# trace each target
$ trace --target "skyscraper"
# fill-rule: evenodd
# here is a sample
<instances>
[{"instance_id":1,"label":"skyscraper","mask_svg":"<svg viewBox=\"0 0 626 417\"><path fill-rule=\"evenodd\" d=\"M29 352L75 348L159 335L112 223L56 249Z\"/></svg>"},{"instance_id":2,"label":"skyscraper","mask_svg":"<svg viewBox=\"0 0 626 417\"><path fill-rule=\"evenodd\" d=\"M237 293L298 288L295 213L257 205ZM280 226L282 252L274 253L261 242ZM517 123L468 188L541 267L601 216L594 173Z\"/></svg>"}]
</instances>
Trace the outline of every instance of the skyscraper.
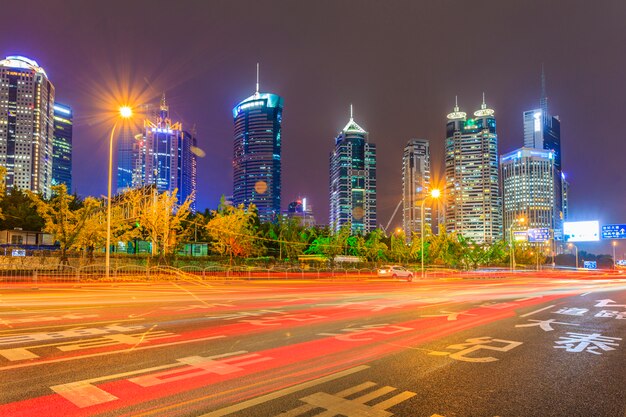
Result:
<instances>
[{"instance_id":1,"label":"skyscraper","mask_svg":"<svg viewBox=\"0 0 626 417\"><path fill-rule=\"evenodd\" d=\"M554 116L550 115L548 107L548 99L546 91L546 85L545 74L542 65L541 78L541 96L539 102L539 108L537 108L523 112L524 142L524 148L532 148L545 150L553 152L554 156L554 163L556 171L555 182L555 206L557 209L557 216L561 221L566 219L567 211L565 207L568 190L564 189L569 186L563 182L562 158L561 145L561 122L559 116ZM555 239L560 239L562 234L560 227L554 229Z\"/></svg>"},{"instance_id":2,"label":"skyscraper","mask_svg":"<svg viewBox=\"0 0 626 417\"><path fill-rule=\"evenodd\" d=\"M160 192L172 192L177 189L178 202L182 203L190 196L194 195L191 209L195 210L196 170L196 157L193 151L196 145L196 137L190 133L183 131L182 122L172 122L169 113L169 109L164 94L160 102L158 112L144 120L144 129L142 133L133 136L131 131L123 131L118 147L118 191L128 188L136 188L146 186L154 186Z\"/></svg>"},{"instance_id":3,"label":"skyscraper","mask_svg":"<svg viewBox=\"0 0 626 417\"><path fill-rule=\"evenodd\" d=\"M252 203L257 207L260 221L273 221L281 214L281 150L282 146L281 131L283 104L283 98L275 94L259 92L258 71L257 65L257 80L255 93L239 103L233 108L234 127L233 178L233 204L237 206L242 204L246 207Z\"/></svg>"},{"instance_id":4,"label":"skyscraper","mask_svg":"<svg viewBox=\"0 0 626 417\"><path fill-rule=\"evenodd\" d=\"M422 233L421 226L421 205L423 200L428 194L430 187L430 148L429 141L425 139L411 139L404 148L402 168L403 170L403 227L406 238L411 240L412 232ZM424 220L427 225L432 226L431 221L431 211L430 207L425 207Z\"/></svg>"},{"instance_id":5,"label":"skyscraper","mask_svg":"<svg viewBox=\"0 0 626 417\"><path fill-rule=\"evenodd\" d=\"M350 120L335 139L334 148L330 155L330 227L337 232L342 225L350 223L352 233L369 233L377 227L376 218L376 146L368 141L368 133L354 121L351 108Z\"/></svg>"},{"instance_id":6,"label":"skyscraper","mask_svg":"<svg viewBox=\"0 0 626 417\"><path fill-rule=\"evenodd\" d=\"M52 185L62 184L66 184L68 192L72 193L72 144L73 114L72 109L68 106L58 103L54 103L54 127L53 150L52 175Z\"/></svg>"},{"instance_id":7,"label":"skyscraper","mask_svg":"<svg viewBox=\"0 0 626 417\"><path fill-rule=\"evenodd\" d=\"M457 232L479 244L497 242L502 236L502 212L499 182L498 155L498 144L494 111L486 106L483 94L483 102L480 109L474 113L475 118L467 118L466 113L461 112L457 104L448 116L445 151L446 195L446 231Z\"/></svg>"},{"instance_id":8,"label":"skyscraper","mask_svg":"<svg viewBox=\"0 0 626 417\"><path fill-rule=\"evenodd\" d=\"M7 189L18 188L40 193L46 197L50 197L51 193L53 155L54 117L54 100L55 90L46 73L34 60L21 56L9 56L0 61L0 165L7 168L6 183Z\"/></svg>"},{"instance_id":9,"label":"skyscraper","mask_svg":"<svg viewBox=\"0 0 626 417\"><path fill-rule=\"evenodd\" d=\"M524 147L501 156L501 174L504 205L503 209L505 240L509 241L511 228L517 226L516 220L524 218L523 228L546 228L552 230L561 229L561 221L556 202L557 195L555 189L558 183L556 176L558 175L555 163L555 153L541 149Z\"/></svg>"}]
</instances>

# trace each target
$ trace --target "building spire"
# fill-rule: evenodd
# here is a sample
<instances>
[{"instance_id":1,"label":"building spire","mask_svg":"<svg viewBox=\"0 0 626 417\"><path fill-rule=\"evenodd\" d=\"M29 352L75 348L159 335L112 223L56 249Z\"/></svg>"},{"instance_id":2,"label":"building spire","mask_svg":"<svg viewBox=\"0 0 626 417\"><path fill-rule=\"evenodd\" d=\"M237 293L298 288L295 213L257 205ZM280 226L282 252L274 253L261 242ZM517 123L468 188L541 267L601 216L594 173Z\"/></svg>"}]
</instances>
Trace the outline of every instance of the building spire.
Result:
<instances>
[{"instance_id":1,"label":"building spire","mask_svg":"<svg viewBox=\"0 0 626 417\"><path fill-rule=\"evenodd\" d=\"M454 112L459 112L460 108L459 110L458 103L458 95L455 95L455 101Z\"/></svg>"},{"instance_id":2,"label":"building spire","mask_svg":"<svg viewBox=\"0 0 626 417\"><path fill-rule=\"evenodd\" d=\"M545 124L548 119L548 99L546 89L546 81L545 76L544 65L542 62L541 71L541 91L540 106L542 113L542 117Z\"/></svg>"},{"instance_id":3,"label":"building spire","mask_svg":"<svg viewBox=\"0 0 626 417\"><path fill-rule=\"evenodd\" d=\"M165 96L165 92L163 92L162 95L160 103L160 109L166 111L167 111L167 108Z\"/></svg>"},{"instance_id":4,"label":"building spire","mask_svg":"<svg viewBox=\"0 0 626 417\"><path fill-rule=\"evenodd\" d=\"M485 93L483 91L482 96L482 100L481 109L486 109L485 97Z\"/></svg>"},{"instance_id":5,"label":"building spire","mask_svg":"<svg viewBox=\"0 0 626 417\"><path fill-rule=\"evenodd\" d=\"M259 64L257 61L256 72L256 91L255 95L259 95Z\"/></svg>"},{"instance_id":6,"label":"building spire","mask_svg":"<svg viewBox=\"0 0 626 417\"><path fill-rule=\"evenodd\" d=\"M350 104L350 119L352 122L353 118L353 106L354 105Z\"/></svg>"}]
</instances>

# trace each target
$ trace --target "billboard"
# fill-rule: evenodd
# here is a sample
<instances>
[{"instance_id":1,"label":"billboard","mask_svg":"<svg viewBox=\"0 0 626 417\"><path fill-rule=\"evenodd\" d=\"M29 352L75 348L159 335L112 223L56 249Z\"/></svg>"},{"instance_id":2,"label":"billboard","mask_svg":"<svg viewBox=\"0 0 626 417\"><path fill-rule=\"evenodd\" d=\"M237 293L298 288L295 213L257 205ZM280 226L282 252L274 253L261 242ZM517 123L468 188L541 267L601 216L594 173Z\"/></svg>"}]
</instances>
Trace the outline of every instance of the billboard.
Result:
<instances>
[{"instance_id":1,"label":"billboard","mask_svg":"<svg viewBox=\"0 0 626 417\"><path fill-rule=\"evenodd\" d=\"M595 261L584 261L584 263L583 265L585 269L597 269L597 262Z\"/></svg>"},{"instance_id":2,"label":"billboard","mask_svg":"<svg viewBox=\"0 0 626 417\"><path fill-rule=\"evenodd\" d=\"M524 242L528 240L528 235L526 231L514 231L513 233L513 237L514 241L519 242L524 241Z\"/></svg>"},{"instance_id":3,"label":"billboard","mask_svg":"<svg viewBox=\"0 0 626 417\"><path fill-rule=\"evenodd\" d=\"M602 233L601 235L602 239L626 239L626 224L613 224L609 225L602 225Z\"/></svg>"},{"instance_id":4,"label":"billboard","mask_svg":"<svg viewBox=\"0 0 626 417\"><path fill-rule=\"evenodd\" d=\"M545 242L550 240L550 229L546 228L536 228L532 229L528 229L528 241L531 242Z\"/></svg>"},{"instance_id":5,"label":"billboard","mask_svg":"<svg viewBox=\"0 0 626 417\"><path fill-rule=\"evenodd\" d=\"M599 221L594 221L565 222L563 222L563 228L564 240L568 242L586 242L599 241L600 237L600 232Z\"/></svg>"}]
</instances>

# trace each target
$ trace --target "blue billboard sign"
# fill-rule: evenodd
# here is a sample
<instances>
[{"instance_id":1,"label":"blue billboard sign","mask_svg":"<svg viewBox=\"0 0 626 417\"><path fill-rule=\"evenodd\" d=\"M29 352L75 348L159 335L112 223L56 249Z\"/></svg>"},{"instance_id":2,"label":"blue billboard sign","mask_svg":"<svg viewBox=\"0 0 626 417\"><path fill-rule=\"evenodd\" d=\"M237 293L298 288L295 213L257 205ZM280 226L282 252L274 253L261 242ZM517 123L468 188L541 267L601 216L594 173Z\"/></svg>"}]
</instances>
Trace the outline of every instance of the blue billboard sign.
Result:
<instances>
[{"instance_id":1,"label":"blue billboard sign","mask_svg":"<svg viewBox=\"0 0 626 417\"><path fill-rule=\"evenodd\" d=\"M531 242L545 242L550 240L550 229L548 228L537 228L533 229L528 229L528 241Z\"/></svg>"},{"instance_id":2,"label":"blue billboard sign","mask_svg":"<svg viewBox=\"0 0 626 417\"><path fill-rule=\"evenodd\" d=\"M602 239L626 239L626 224L613 224L611 225L603 225L601 229L601 235Z\"/></svg>"},{"instance_id":3,"label":"blue billboard sign","mask_svg":"<svg viewBox=\"0 0 626 417\"><path fill-rule=\"evenodd\" d=\"M583 265L585 269L597 269L597 262L595 261L584 261L584 263Z\"/></svg>"}]
</instances>

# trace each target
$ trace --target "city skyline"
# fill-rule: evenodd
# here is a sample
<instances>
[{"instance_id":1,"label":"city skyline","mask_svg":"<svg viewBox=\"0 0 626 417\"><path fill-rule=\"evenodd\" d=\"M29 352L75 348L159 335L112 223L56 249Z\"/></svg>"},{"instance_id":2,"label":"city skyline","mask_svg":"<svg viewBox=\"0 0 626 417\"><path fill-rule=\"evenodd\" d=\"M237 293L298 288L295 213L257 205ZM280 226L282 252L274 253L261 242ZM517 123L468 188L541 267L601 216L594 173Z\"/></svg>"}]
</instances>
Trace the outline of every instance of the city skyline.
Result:
<instances>
[{"instance_id":1,"label":"city skyline","mask_svg":"<svg viewBox=\"0 0 626 417\"><path fill-rule=\"evenodd\" d=\"M327 148L321 144L342 122L346 102L353 102L359 110L360 120L379 141L379 167L378 218L385 224L401 195L401 146L412 137L426 137L432 142L433 180L442 180L444 134L441 125L453 97L458 94L460 107L477 107L483 87L498 116L499 149L502 154L519 147L523 133L519 114L535 106L540 92L540 69L543 62L549 82L550 104L563 119L563 163L572 182L570 220L600 219L602 223L620 223L626 196L611 193L613 184L625 181L618 159L626 150L617 134L622 90L620 80L625 64L623 57L614 56L611 45L619 45L624 36L616 31L619 13L609 13L610 8L603 4L591 11L555 4L496 5L485 10L459 4L457 17L450 17L456 29L447 35L421 16L443 16L446 8L431 4L421 10L407 2L392 8L351 4L289 9L295 18L285 19L287 11L273 13L250 2L247 6L251 13L240 20L233 7L225 5L191 10L181 7L173 15L192 24L205 20L211 24L194 25L194 38L216 40L198 43L175 33L153 46L136 48L145 38L159 36L157 26L141 33L129 23L147 11L138 4L125 5L125 13L113 23L94 27L90 15L64 15L53 7L40 4L58 24L46 40L61 45L69 38L67 26L72 28L73 49L60 50L44 45L43 39L30 34L14 41L17 22L6 22L0 47L5 55L20 54L36 58L54 80L59 101L72 105L75 111L75 187L81 195L104 194L106 165L107 128L92 121L94 113L92 83L105 81L116 90L126 76L153 100L168 90L168 99L187 124L198 123L199 145L208 155L199 161L199 209L216 206L221 194L229 195L232 125L228 110L248 92L257 60L263 65L267 89L283 96L288 104L285 127L283 202L305 193L318 209L317 218L327 219ZM325 28L335 27L348 11L368 21L381 14L391 22L366 33L332 35L336 42L326 42ZM471 51L480 46L487 29L466 30L474 18L490 18L492 30L508 34L490 46L494 61L481 65ZM337 70L335 59L368 61L358 72ZM476 66L454 66L444 50L459 44L459 58ZM548 23L554 15L566 16L569 24L556 30ZM252 21L265 20L272 30L254 33ZM156 23L165 18L156 6L146 13ZM96 6L96 15L113 16L112 8ZM309 52L299 61L288 58L303 47ZM531 22L541 30L517 34ZM587 162L601 160L590 172L584 171ZM48 27L41 17L35 15L33 25ZM600 68L593 62L612 61L610 68ZM89 53L96 46L103 54L93 58ZM588 35L576 30L583 24L591 29ZM386 26L386 43L376 41ZM323 15L328 23L311 23ZM387 41L396 44L393 49L386 48ZM399 51L414 50L410 57ZM103 158L87 158L93 152ZM389 67L387 61L400 64Z\"/></svg>"}]
</instances>

